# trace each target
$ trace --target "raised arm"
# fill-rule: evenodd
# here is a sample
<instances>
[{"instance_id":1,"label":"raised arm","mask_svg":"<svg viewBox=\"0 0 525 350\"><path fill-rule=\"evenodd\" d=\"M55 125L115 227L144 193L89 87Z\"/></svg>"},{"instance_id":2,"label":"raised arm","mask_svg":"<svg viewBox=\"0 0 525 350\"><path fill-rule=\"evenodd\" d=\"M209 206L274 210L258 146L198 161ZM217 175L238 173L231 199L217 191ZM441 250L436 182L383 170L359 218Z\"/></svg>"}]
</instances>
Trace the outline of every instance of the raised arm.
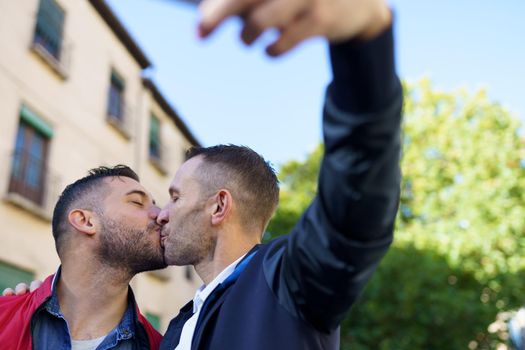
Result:
<instances>
[{"instance_id":1,"label":"raised arm","mask_svg":"<svg viewBox=\"0 0 525 350\"><path fill-rule=\"evenodd\" d=\"M268 28L278 28L277 40L266 49L270 55L281 55L308 37L321 36L331 43L330 52L334 80L327 89L324 113L324 131L325 153L320 172L318 194L288 238L276 240L266 257L264 268L267 280L282 305L293 314L309 322L319 329L329 331L337 327L367 282L392 241L393 228L398 205L400 176L399 166L402 89L395 73L390 11L384 0L202 0L199 35L206 37L230 16L240 16L243 20L242 40L249 45Z\"/></svg>"},{"instance_id":2,"label":"raised arm","mask_svg":"<svg viewBox=\"0 0 525 350\"><path fill-rule=\"evenodd\" d=\"M400 177L399 163L400 155L400 132L402 97L402 89L395 73L392 31L390 27L376 37L366 41L356 40L329 46L334 80L327 89L323 120L325 152L319 176L318 194L290 235L285 246L281 247L276 255L282 254L280 265L267 264L267 278L283 305L293 313L309 322L319 329L329 331L337 327L366 284L392 240L395 217L398 208ZM282 283L275 283L277 278Z\"/></svg>"}]
</instances>

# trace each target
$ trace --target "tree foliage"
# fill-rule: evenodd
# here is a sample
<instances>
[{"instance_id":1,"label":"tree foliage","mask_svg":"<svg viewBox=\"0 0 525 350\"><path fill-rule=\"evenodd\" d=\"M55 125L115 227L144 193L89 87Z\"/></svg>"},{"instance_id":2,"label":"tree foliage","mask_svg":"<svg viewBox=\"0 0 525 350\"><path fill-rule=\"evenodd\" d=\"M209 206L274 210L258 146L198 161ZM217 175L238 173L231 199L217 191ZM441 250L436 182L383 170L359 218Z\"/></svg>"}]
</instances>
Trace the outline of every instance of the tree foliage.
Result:
<instances>
[{"instance_id":1,"label":"tree foliage","mask_svg":"<svg viewBox=\"0 0 525 350\"><path fill-rule=\"evenodd\" d=\"M405 87L403 175L395 241L359 301L343 324L341 349L493 349L506 341L505 323L495 321L504 311L515 309L525 303L525 146L519 122L497 103L490 102L483 90L473 93L460 90L452 93L435 91L427 79ZM288 232L315 194L317 173L322 153L321 145L304 162L292 161L284 165L279 173L282 186L281 205L269 227L269 232Z\"/></svg>"}]
</instances>

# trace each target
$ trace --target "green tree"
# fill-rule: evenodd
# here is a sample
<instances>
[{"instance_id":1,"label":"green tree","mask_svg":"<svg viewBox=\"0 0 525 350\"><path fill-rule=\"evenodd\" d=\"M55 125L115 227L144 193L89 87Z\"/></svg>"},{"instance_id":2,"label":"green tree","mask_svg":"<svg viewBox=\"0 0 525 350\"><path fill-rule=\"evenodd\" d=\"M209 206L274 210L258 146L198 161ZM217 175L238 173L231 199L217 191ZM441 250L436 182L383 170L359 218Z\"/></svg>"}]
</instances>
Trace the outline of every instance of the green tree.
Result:
<instances>
[{"instance_id":1,"label":"green tree","mask_svg":"<svg viewBox=\"0 0 525 350\"><path fill-rule=\"evenodd\" d=\"M460 90L452 93L435 91L428 80L405 86L403 174L400 209L398 214L395 241L357 304L343 323L341 349L494 349L505 342L506 330L495 322L498 314L521 306L525 301L525 144L521 135L519 121L498 104L490 101L483 90L473 93ZM281 204L268 230L274 233L288 232L315 194L317 173L322 153L321 145L303 162L292 161L284 165L279 173L282 186Z\"/></svg>"},{"instance_id":2,"label":"green tree","mask_svg":"<svg viewBox=\"0 0 525 350\"><path fill-rule=\"evenodd\" d=\"M323 145L319 145L308 156L304 161L298 161L292 160L281 166L279 171L280 191L279 207L269 224L266 238L268 239L289 232L293 227L302 213L312 200L316 193L317 187L317 178L319 167L323 152Z\"/></svg>"}]
</instances>

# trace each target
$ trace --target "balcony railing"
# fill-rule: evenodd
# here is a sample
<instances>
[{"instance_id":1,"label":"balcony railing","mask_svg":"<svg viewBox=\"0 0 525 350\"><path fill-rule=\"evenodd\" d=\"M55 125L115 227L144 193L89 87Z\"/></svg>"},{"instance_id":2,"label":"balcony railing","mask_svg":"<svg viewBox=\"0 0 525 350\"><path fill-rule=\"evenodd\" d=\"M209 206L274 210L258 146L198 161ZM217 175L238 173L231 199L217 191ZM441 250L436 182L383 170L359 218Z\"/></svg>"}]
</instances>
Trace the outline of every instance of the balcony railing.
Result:
<instances>
[{"instance_id":1,"label":"balcony railing","mask_svg":"<svg viewBox=\"0 0 525 350\"><path fill-rule=\"evenodd\" d=\"M59 195L60 186L60 180L58 176L50 171L46 163L42 158L33 156L28 151L20 149L13 152L9 157L10 171L8 175L9 183L6 198L8 201L31 212L36 215L47 220L51 219L54 206Z\"/></svg>"}]
</instances>

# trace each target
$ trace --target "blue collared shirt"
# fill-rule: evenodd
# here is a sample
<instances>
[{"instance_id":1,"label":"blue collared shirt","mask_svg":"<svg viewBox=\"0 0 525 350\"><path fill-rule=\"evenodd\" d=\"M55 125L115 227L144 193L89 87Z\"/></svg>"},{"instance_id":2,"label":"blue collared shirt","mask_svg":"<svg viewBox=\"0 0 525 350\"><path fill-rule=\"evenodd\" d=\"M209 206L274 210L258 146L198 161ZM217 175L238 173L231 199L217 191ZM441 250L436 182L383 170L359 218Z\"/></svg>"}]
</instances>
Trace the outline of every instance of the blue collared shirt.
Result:
<instances>
[{"instance_id":1,"label":"blue collared shirt","mask_svg":"<svg viewBox=\"0 0 525 350\"><path fill-rule=\"evenodd\" d=\"M32 337L35 350L71 350L71 341L68 324L60 310L56 287L60 274L60 268L53 282L52 291L52 296L34 313L31 323ZM134 307L134 298L130 289L128 299L128 306L120 322L114 329L110 331L102 342L97 348L97 350L104 350L108 349L117 350L131 350L135 348L136 319L136 315Z\"/></svg>"}]
</instances>

